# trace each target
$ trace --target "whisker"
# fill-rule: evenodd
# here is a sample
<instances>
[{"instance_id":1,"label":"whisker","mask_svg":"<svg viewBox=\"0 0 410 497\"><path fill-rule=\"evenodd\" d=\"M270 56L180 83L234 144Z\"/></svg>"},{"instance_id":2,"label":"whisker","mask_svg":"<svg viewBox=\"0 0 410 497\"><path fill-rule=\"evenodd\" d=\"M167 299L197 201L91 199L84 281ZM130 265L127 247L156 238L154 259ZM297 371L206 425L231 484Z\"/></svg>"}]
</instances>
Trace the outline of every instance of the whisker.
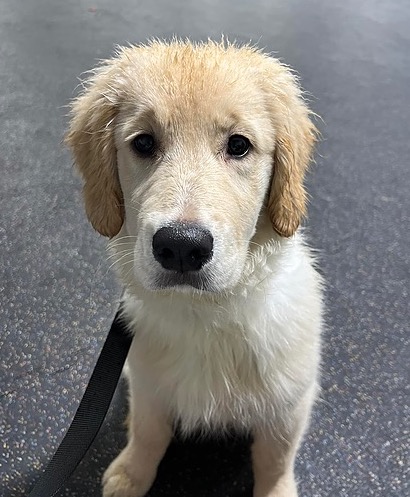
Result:
<instances>
[{"instance_id":1,"label":"whisker","mask_svg":"<svg viewBox=\"0 0 410 497\"><path fill-rule=\"evenodd\" d=\"M121 255L121 254L125 254L128 253L130 255L134 255L128 250L124 250L117 252L106 257L106 259L107 261L115 257L117 257Z\"/></svg>"},{"instance_id":2,"label":"whisker","mask_svg":"<svg viewBox=\"0 0 410 497\"><path fill-rule=\"evenodd\" d=\"M120 240L116 242L111 242L111 245L110 243L109 247L113 247L122 244L132 244L133 242L133 240Z\"/></svg>"},{"instance_id":3,"label":"whisker","mask_svg":"<svg viewBox=\"0 0 410 497\"><path fill-rule=\"evenodd\" d=\"M112 263L109 267L109 269L110 269L118 263L123 259L126 257L131 255L130 253L126 253L126 254L122 256L117 260ZM131 261L130 261L128 262L133 262Z\"/></svg>"},{"instance_id":4,"label":"whisker","mask_svg":"<svg viewBox=\"0 0 410 497\"><path fill-rule=\"evenodd\" d=\"M107 247L108 251L109 250L119 247L124 246L134 247L135 245L136 244L132 241L122 241L124 242L120 242L116 244L114 244L114 243Z\"/></svg>"},{"instance_id":5,"label":"whisker","mask_svg":"<svg viewBox=\"0 0 410 497\"><path fill-rule=\"evenodd\" d=\"M134 261L126 261L118 267L117 270L121 270L128 264L132 263Z\"/></svg>"},{"instance_id":6,"label":"whisker","mask_svg":"<svg viewBox=\"0 0 410 497\"><path fill-rule=\"evenodd\" d=\"M122 254L126 255L133 256L133 252L128 250L125 250L118 252L107 257L107 261L110 258L117 256L119 261L120 259L124 256ZM118 256L120 256L121 254L121 257Z\"/></svg>"},{"instance_id":7,"label":"whisker","mask_svg":"<svg viewBox=\"0 0 410 497\"><path fill-rule=\"evenodd\" d=\"M136 239L136 235L131 235L127 234L129 235L122 235L122 236L118 238L114 238L114 240L116 240L124 238L135 237Z\"/></svg>"},{"instance_id":8,"label":"whisker","mask_svg":"<svg viewBox=\"0 0 410 497\"><path fill-rule=\"evenodd\" d=\"M118 243L119 242L123 242L125 241L129 243L132 241L137 239L137 237L135 236L123 236L123 237L116 239L110 240L109 245L112 244Z\"/></svg>"},{"instance_id":9,"label":"whisker","mask_svg":"<svg viewBox=\"0 0 410 497\"><path fill-rule=\"evenodd\" d=\"M133 266L131 266L131 267L124 276L125 280L127 280L130 274L133 270Z\"/></svg>"},{"instance_id":10,"label":"whisker","mask_svg":"<svg viewBox=\"0 0 410 497\"><path fill-rule=\"evenodd\" d=\"M135 238L136 240L137 236L135 235L124 235L122 236L114 239L108 242L108 245L115 243L119 241L121 241L128 238Z\"/></svg>"},{"instance_id":11,"label":"whisker","mask_svg":"<svg viewBox=\"0 0 410 497\"><path fill-rule=\"evenodd\" d=\"M136 241L137 237L132 237L134 238L129 237L131 238L123 238L115 240L111 240L108 244L109 246L114 245L118 243L132 243L135 239Z\"/></svg>"}]
</instances>

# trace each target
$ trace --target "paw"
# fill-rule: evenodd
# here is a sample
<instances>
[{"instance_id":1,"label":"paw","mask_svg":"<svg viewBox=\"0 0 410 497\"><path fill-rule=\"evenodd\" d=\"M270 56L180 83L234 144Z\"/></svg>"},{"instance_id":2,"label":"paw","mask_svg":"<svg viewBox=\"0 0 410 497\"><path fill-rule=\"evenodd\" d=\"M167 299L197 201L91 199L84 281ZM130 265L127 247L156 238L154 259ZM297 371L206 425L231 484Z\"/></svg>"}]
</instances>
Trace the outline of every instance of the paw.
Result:
<instances>
[{"instance_id":1,"label":"paw","mask_svg":"<svg viewBox=\"0 0 410 497\"><path fill-rule=\"evenodd\" d=\"M297 486L292 474L278 479L273 483L268 480L264 481L260 478L255 483L253 497L298 497Z\"/></svg>"},{"instance_id":2,"label":"paw","mask_svg":"<svg viewBox=\"0 0 410 497\"><path fill-rule=\"evenodd\" d=\"M103 497L142 497L147 493L153 482L154 477L150 475L139 475L138 468L130 468L122 454L113 461L104 474L102 482L103 488Z\"/></svg>"},{"instance_id":3,"label":"paw","mask_svg":"<svg viewBox=\"0 0 410 497\"><path fill-rule=\"evenodd\" d=\"M260 492L258 491L253 494L254 497L298 497L298 493L297 493L296 489L292 488L287 489L285 488L277 488L275 489L270 491Z\"/></svg>"}]
</instances>

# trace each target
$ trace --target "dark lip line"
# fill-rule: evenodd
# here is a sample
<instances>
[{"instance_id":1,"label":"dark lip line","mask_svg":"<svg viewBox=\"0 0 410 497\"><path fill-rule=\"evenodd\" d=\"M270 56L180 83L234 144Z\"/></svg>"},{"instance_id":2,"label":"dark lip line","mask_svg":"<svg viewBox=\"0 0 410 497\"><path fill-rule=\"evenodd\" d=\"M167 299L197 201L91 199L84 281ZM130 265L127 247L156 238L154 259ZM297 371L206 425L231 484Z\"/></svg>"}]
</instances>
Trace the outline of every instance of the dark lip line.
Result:
<instances>
[{"instance_id":1,"label":"dark lip line","mask_svg":"<svg viewBox=\"0 0 410 497\"><path fill-rule=\"evenodd\" d=\"M174 271L170 274L165 274L163 273L157 276L154 283L159 289L165 289L174 288L182 286L188 286L201 291L214 291L212 285L209 285L209 282L206 277L200 276L199 275L195 276L191 274L187 273L179 273Z\"/></svg>"}]
</instances>

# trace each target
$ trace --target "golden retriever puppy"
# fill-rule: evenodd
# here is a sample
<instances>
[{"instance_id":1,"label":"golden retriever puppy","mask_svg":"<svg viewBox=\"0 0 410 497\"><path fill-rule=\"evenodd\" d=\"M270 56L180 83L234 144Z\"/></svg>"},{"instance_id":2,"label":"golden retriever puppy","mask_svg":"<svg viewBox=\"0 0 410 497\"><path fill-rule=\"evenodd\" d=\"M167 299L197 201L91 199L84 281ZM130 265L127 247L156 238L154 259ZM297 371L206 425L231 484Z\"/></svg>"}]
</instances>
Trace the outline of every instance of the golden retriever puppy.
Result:
<instances>
[{"instance_id":1,"label":"golden retriever puppy","mask_svg":"<svg viewBox=\"0 0 410 497\"><path fill-rule=\"evenodd\" d=\"M157 469L177 424L185 434L197 429L222 433L231 428L253 434L254 497L295 497L294 459L316 394L322 314L321 282L298 228L306 209L306 194L303 183L317 133L295 77L285 65L253 48L213 42L197 44L174 41L119 49L116 57L103 63L91 76L82 94L72 103L72 119L66 139L84 181L84 194L87 216L96 230L111 239L110 248L125 289L124 310L134 337L128 359L130 394L130 416L128 444L103 475L103 497L139 497L145 495L155 479Z\"/></svg>"}]
</instances>

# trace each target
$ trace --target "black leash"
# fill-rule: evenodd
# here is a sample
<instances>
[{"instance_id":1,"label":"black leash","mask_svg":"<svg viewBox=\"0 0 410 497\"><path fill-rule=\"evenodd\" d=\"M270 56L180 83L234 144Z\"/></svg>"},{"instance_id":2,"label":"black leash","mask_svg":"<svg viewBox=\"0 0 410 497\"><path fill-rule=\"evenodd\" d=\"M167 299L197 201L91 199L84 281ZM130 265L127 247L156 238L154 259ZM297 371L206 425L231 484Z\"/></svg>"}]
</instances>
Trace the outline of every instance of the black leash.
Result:
<instances>
[{"instance_id":1,"label":"black leash","mask_svg":"<svg viewBox=\"0 0 410 497\"><path fill-rule=\"evenodd\" d=\"M132 338L121 317L121 308L117 312L87 387L73 420L63 440L42 475L27 497L53 497L74 471L95 439L105 417L115 390L132 341Z\"/></svg>"}]
</instances>

